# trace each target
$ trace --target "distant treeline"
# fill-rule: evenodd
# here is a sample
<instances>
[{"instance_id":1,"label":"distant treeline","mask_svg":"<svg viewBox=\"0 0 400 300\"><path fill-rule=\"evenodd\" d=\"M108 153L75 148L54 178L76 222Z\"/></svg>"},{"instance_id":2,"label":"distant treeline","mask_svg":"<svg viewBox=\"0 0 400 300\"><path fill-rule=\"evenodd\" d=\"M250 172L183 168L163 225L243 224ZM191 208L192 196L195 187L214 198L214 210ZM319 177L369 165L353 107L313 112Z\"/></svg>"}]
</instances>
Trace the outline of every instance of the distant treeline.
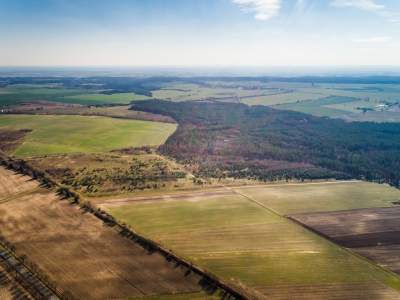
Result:
<instances>
[{"instance_id":1,"label":"distant treeline","mask_svg":"<svg viewBox=\"0 0 400 300\"><path fill-rule=\"evenodd\" d=\"M263 106L247 106L243 104L206 102L208 103L190 102L177 103L155 100L133 103L134 109L170 116L180 124L177 130L160 149L162 153L173 157L186 164L198 165L197 171L202 176L222 177L229 176L241 178L255 178L265 180L334 178L339 179L354 178L387 183L400 187L400 123L350 123L340 120L316 117L298 112L276 110Z\"/></svg>"}]
</instances>

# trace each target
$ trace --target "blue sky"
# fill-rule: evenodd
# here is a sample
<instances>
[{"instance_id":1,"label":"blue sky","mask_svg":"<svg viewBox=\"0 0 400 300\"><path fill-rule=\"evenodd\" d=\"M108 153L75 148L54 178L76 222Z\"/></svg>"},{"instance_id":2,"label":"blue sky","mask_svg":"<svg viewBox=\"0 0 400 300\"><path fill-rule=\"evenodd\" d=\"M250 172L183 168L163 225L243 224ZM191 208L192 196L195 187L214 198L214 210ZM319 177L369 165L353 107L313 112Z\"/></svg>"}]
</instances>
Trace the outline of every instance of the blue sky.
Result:
<instances>
[{"instance_id":1,"label":"blue sky","mask_svg":"<svg viewBox=\"0 0 400 300\"><path fill-rule=\"evenodd\" d=\"M342 66L367 65L400 65L400 1L396 0L111 0L0 0L0 66L232 66L322 66L338 65Z\"/></svg>"}]
</instances>

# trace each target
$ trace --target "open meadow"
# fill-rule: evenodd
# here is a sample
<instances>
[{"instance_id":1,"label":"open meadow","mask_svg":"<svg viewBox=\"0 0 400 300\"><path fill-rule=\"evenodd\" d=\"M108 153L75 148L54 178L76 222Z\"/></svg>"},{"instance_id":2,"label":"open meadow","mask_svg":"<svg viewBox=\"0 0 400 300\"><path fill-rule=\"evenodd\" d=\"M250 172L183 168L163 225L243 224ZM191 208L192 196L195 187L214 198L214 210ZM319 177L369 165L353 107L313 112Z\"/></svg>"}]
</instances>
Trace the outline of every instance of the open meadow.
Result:
<instances>
[{"instance_id":1,"label":"open meadow","mask_svg":"<svg viewBox=\"0 0 400 300\"><path fill-rule=\"evenodd\" d=\"M22 129L28 129L32 131L27 133L18 147L14 150L12 154L22 157L38 155L61 153L94 152L103 152L115 149L128 147L155 146L162 144L176 129L176 125L172 124L153 122L134 120L126 120L103 117L91 116L71 116L13 115L2 115L0 118L0 130L10 131L14 131Z\"/></svg>"},{"instance_id":2,"label":"open meadow","mask_svg":"<svg viewBox=\"0 0 400 300\"><path fill-rule=\"evenodd\" d=\"M278 299L399 299L400 278L383 270L369 262L360 258L291 221L262 203L248 195L253 187L245 188L230 188L210 191L209 196L204 193L177 195L165 195L159 198L145 198L102 201L100 205L144 235L163 244L235 285L253 291L258 298ZM335 186L336 192L343 186L348 193L354 183L354 195L361 197L360 183L354 182ZM300 200L305 202L307 198L312 202L316 198L309 197L313 192L313 184L303 184L297 188L305 187ZM254 187L257 193L265 194L265 198L274 198L274 187ZM329 206L329 202L341 198L341 193L336 193L337 196L321 202L320 206ZM375 203L371 196L371 205L379 205L386 200ZM335 184L327 183L327 191ZM356 206L357 200L348 205ZM295 202L297 197L289 197L291 199ZM372 193L376 192L372 185ZM365 192L367 185L362 187ZM281 187L282 194L285 185ZM287 185L290 192L291 185Z\"/></svg>"}]
</instances>

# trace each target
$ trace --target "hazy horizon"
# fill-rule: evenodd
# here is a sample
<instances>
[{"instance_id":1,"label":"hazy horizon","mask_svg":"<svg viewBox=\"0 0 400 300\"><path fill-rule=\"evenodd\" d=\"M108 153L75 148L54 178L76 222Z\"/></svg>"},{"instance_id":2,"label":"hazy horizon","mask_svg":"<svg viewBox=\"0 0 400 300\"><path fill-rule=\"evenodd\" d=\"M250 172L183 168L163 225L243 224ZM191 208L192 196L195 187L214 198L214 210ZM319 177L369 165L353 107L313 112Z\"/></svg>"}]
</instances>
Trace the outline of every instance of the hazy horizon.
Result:
<instances>
[{"instance_id":1,"label":"hazy horizon","mask_svg":"<svg viewBox=\"0 0 400 300\"><path fill-rule=\"evenodd\" d=\"M108 66L0 66L0 77L15 76L31 76L35 77L48 76L129 76L178 76L176 77L217 76L236 77L243 76L256 77L269 76L274 77L319 76L358 76L362 77L373 76L400 76L400 66L319 66L232 66L215 67L209 66Z\"/></svg>"}]
</instances>

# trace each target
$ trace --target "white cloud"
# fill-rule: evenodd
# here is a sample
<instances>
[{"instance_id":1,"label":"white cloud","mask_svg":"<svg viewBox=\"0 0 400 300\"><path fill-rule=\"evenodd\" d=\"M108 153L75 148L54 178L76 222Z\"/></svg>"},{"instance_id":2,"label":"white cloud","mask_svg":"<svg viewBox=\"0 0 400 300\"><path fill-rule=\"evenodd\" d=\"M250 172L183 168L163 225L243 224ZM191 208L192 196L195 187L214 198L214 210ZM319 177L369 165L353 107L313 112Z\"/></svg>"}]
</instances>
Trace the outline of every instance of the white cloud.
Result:
<instances>
[{"instance_id":1,"label":"white cloud","mask_svg":"<svg viewBox=\"0 0 400 300\"><path fill-rule=\"evenodd\" d=\"M386 43L392 40L392 37L386 36L376 36L378 37L373 37L361 38L353 39L353 42L358 43L378 44L382 43Z\"/></svg>"},{"instance_id":2,"label":"white cloud","mask_svg":"<svg viewBox=\"0 0 400 300\"><path fill-rule=\"evenodd\" d=\"M351 7L369 11L381 11L385 9L385 5L379 4L374 0L332 0L330 4L335 7Z\"/></svg>"},{"instance_id":3,"label":"white cloud","mask_svg":"<svg viewBox=\"0 0 400 300\"><path fill-rule=\"evenodd\" d=\"M255 13L255 18L259 20L268 20L278 15L280 11L281 7L281 0L232 0L235 4L239 5L243 10L253 12Z\"/></svg>"}]
</instances>

